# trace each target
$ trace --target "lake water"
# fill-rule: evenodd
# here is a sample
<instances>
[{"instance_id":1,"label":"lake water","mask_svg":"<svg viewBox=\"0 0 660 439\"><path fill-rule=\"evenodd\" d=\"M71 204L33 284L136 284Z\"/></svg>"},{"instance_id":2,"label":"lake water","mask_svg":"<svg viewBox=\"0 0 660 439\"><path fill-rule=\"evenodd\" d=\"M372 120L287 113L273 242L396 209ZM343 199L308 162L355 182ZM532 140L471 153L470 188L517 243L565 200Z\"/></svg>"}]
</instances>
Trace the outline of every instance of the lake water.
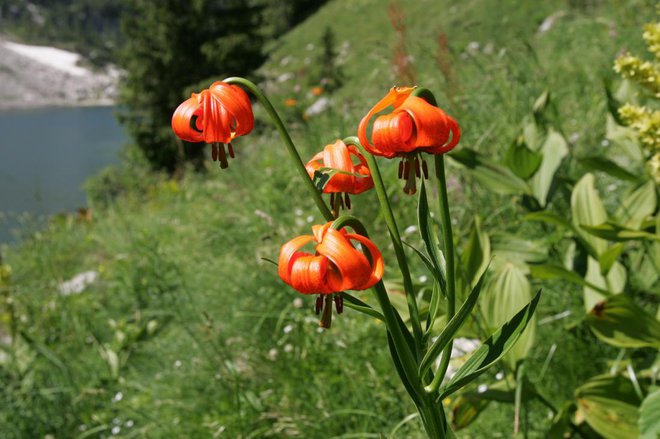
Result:
<instances>
[{"instance_id":1,"label":"lake water","mask_svg":"<svg viewBox=\"0 0 660 439\"><path fill-rule=\"evenodd\" d=\"M118 153L123 144L127 142L127 135L114 116L115 109L111 107L81 107L77 108L51 108L0 112L0 243L14 242L15 230L26 225L42 224L49 215L60 212L74 211L77 207L85 207L86 201L82 186L86 179L105 166L118 162Z\"/></svg>"}]
</instances>

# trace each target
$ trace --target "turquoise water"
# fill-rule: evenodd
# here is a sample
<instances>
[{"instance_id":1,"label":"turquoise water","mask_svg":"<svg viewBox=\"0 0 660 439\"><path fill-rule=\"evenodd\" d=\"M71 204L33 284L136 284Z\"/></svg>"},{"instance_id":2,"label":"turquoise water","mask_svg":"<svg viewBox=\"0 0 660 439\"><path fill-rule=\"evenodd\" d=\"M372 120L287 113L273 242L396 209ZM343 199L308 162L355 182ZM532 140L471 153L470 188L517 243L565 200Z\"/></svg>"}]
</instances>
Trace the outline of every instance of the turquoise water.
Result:
<instances>
[{"instance_id":1,"label":"turquoise water","mask_svg":"<svg viewBox=\"0 0 660 439\"><path fill-rule=\"evenodd\" d=\"M0 243L15 242L18 229L39 227L53 213L74 211L77 207L85 207L86 201L82 186L85 180L100 169L110 164L117 163L119 150L127 140L127 135L114 117L114 107L81 107L77 108L51 108L0 112Z\"/></svg>"}]
</instances>

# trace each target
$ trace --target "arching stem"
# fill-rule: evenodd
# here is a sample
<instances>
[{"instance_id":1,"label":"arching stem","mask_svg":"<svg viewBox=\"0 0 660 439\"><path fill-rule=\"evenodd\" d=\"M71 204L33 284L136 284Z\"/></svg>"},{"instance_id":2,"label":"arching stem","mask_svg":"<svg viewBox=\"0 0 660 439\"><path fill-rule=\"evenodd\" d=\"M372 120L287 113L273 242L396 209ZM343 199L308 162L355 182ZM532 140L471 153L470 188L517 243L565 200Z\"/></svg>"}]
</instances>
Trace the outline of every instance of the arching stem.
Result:
<instances>
[{"instance_id":1,"label":"arching stem","mask_svg":"<svg viewBox=\"0 0 660 439\"><path fill-rule=\"evenodd\" d=\"M289 152L294 165L305 184L320 212L327 221L333 220L334 218L330 210L321 197L321 193L315 186L309 176L302 160L280 117L268 99L254 83L244 78L238 77L231 77L222 81L228 84L234 84L242 86L249 90L260 102L268 114L285 144Z\"/></svg>"}]
</instances>

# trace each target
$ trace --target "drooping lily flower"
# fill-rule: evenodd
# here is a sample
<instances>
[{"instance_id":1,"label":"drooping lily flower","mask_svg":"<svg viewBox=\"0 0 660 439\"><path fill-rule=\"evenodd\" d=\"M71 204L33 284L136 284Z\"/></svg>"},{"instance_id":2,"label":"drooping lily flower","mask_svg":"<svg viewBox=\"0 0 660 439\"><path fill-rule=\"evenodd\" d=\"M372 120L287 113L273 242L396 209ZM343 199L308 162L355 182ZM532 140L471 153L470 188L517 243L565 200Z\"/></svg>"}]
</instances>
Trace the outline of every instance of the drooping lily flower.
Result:
<instances>
[{"instance_id":1,"label":"drooping lily flower","mask_svg":"<svg viewBox=\"0 0 660 439\"><path fill-rule=\"evenodd\" d=\"M301 293L309 295L319 294L316 306L317 315L323 309L324 301L326 308L320 326L329 327L331 316L331 302L334 293L339 293L345 290L361 290L368 289L382 279L384 268L383 260L380 252L372 241L361 235L331 228L332 222L312 226L313 234L296 237L282 246L279 257L278 268L279 275L283 281ZM343 307L342 296L338 294L334 296L337 312L341 313ZM315 253L303 252L301 248L310 243L315 243ZM357 241L368 253L369 257L355 247L352 241Z\"/></svg>"},{"instance_id":2,"label":"drooping lily flower","mask_svg":"<svg viewBox=\"0 0 660 439\"><path fill-rule=\"evenodd\" d=\"M229 156L233 158L234 153L231 141L236 137L247 134L254 128L254 118L250 101L248 95L238 86L218 81L199 93L194 93L175 110L172 119L172 127L175 134L183 140L190 142L203 142L212 144L212 156L214 161L219 160L221 169L228 166L225 144L227 144Z\"/></svg>"},{"instance_id":3,"label":"drooping lily flower","mask_svg":"<svg viewBox=\"0 0 660 439\"><path fill-rule=\"evenodd\" d=\"M326 145L323 151L315 155L306 165L309 176L313 179L316 172L323 172L324 170L335 171L330 177L323 189L323 193L331 194L330 205L336 213L344 204L344 199L348 210L351 206L349 194L356 195L373 188L374 184L366 160L355 146L351 145L347 146L343 141L338 140L333 144ZM354 159L358 159L358 163L354 163Z\"/></svg>"},{"instance_id":4,"label":"drooping lily flower","mask_svg":"<svg viewBox=\"0 0 660 439\"><path fill-rule=\"evenodd\" d=\"M414 88L406 87L393 87L385 97L374 106L360 122L358 130L358 136L361 143L370 153L388 158L399 157L403 158L399 165L399 178L404 178L407 182L403 192L412 194L416 192L415 177L420 178L422 171L427 178L428 172L425 160L421 160L421 171L419 153L424 152L431 154L444 154L453 149L460 140L461 131L456 121L439 108L412 94ZM394 108L393 112L376 117L371 132L371 142L367 133L370 120L377 114L390 106Z\"/></svg>"}]
</instances>

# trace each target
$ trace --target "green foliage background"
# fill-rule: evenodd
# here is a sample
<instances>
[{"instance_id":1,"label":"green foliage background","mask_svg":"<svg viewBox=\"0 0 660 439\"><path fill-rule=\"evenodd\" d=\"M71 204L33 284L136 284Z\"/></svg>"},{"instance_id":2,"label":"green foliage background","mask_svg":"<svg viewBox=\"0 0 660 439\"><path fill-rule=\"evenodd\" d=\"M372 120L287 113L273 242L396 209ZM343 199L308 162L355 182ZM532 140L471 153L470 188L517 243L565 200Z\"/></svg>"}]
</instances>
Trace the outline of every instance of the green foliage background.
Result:
<instances>
[{"instance_id":1,"label":"green foliage background","mask_svg":"<svg viewBox=\"0 0 660 439\"><path fill-rule=\"evenodd\" d=\"M335 321L331 331L318 334L312 299L299 296L279 281L273 266L260 259L276 257L280 244L321 220L302 192L275 133L266 127L236 142L237 158L224 173L212 167L207 175L188 172L178 181L148 170L129 152L125 168L108 172L91 184L93 219L90 223L68 216L54 218L47 229L26 235L21 245L6 251L5 262L13 268L12 282L2 288L5 307L3 322L13 322L15 356L1 365L0 437L94 437L98 436L153 437L424 437L391 365L381 325L348 311ZM653 2L498 2L486 0L421 2L401 1L408 25L407 45L420 84L434 90L442 105L465 129L461 144L498 158L503 157L538 95L550 88L557 110L555 123L568 139L572 156L603 151L606 107L601 78L614 78L611 62L622 48L643 50L638 29L654 12ZM270 97L287 118L304 158L326 144L355 132L359 119L394 82L390 50L395 40L383 0L333 0L271 46L267 61L258 72ZM537 343L529 354L527 370L558 407L588 378L606 371L617 350L601 343L576 319L584 313L581 288L560 279L532 285L545 288L538 312ZM450 190L458 242L468 240L475 213L482 217L482 226L546 244L560 233L520 219L524 210L510 196L495 195L457 167L449 168ZM316 100L306 85L326 27L336 35L337 61L347 79L334 93L328 111L304 120L300 114ZM511 436L513 407L496 403L474 424L457 435L466 438ZM394 164L382 162L402 230L414 223L416 199L402 196ZM98 270L100 279L80 295L62 296L57 285L84 270ZM530 401L523 424L530 437L542 437L549 424L547 408ZM380 232L384 231L373 193L356 198L356 213ZM438 32L448 35L448 56L457 81L450 84L435 60ZM569 182L585 173L578 160L569 159L560 173ZM176 60L155 49L149 62L177 70ZM161 33L170 32L166 17L142 4ZM169 135L146 122L142 131L164 139ZM608 191L606 207L616 206L621 191ZM181 89L162 90L169 100L183 99ZM557 345L545 375L540 376L552 345ZM162 45L166 50L167 36L143 35ZM216 75L209 62L199 80ZM556 17L547 32L538 28L550 16ZM422 284L423 266L414 266L414 276ZM299 107L283 107L287 98L296 98ZM596 183L603 188L612 182L606 175ZM416 236L410 232L403 237L416 244ZM385 250L390 267L394 256ZM392 269L385 276L396 282Z\"/></svg>"}]
</instances>

